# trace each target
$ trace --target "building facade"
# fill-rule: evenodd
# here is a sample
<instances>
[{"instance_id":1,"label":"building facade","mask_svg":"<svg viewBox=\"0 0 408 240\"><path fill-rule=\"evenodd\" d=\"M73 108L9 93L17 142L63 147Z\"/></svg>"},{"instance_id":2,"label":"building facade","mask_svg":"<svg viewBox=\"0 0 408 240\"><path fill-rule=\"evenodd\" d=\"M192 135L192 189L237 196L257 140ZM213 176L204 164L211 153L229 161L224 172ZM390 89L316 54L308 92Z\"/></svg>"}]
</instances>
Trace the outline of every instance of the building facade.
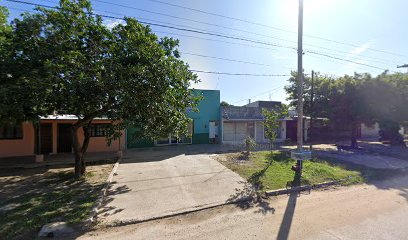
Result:
<instances>
[{"instance_id":1,"label":"building facade","mask_svg":"<svg viewBox=\"0 0 408 240\"><path fill-rule=\"evenodd\" d=\"M73 153L72 142L72 132L71 127L76 121L76 117L72 115L52 115L41 118L39 127L28 121L18 125L4 125L0 127L0 158L9 157L26 156L30 156L38 154L46 154ZM93 120L90 127L91 133L90 141L87 152L113 152L125 149L125 138L124 133L120 139L112 141L110 145L106 140L106 131L103 131L106 125L111 124L110 120L100 118ZM83 132L81 128L78 133L79 140L83 142Z\"/></svg>"},{"instance_id":2,"label":"building facade","mask_svg":"<svg viewBox=\"0 0 408 240\"><path fill-rule=\"evenodd\" d=\"M192 120L189 129L191 137L183 137L177 138L169 134L168 136L164 136L155 140L134 139L133 136L137 129L127 129L127 148L134 148L158 146L181 144L198 144L219 143L221 131L220 122L220 90L206 90L194 89L193 91L195 95L203 96L197 107L198 111L196 112L192 111L192 109L186 109L186 115Z\"/></svg>"},{"instance_id":3,"label":"building facade","mask_svg":"<svg viewBox=\"0 0 408 240\"><path fill-rule=\"evenodd\" d=\"M262 114L262 109L266 109L271 110L281 106L281 102L273 101L258 101L242 106L229 106L221 108L222 120L221 124L222 134L221 138L223 144L234 145L244 144L245 138L249 137L253 138L257 144L268 144L270 140L266 138L264 122L264 117ZM283 142L288 140L296 142L297 138L297 117L295 111L289 111L289 116L279 120L280 128L276 129L277 135L275 142ZM310 124L310 118L304 116L303 120L304 132L304 140L308 141L308 131Z\"/></svg>"}]
</instances>

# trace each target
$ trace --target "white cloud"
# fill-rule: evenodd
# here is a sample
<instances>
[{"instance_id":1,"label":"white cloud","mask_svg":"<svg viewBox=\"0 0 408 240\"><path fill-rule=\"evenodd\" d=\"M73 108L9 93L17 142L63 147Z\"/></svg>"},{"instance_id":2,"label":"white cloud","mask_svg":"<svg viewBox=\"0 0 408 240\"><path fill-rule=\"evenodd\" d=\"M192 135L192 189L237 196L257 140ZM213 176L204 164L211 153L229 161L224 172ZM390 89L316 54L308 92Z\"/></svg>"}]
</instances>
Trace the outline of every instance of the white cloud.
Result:
<instances>
[{"instance_id":1,"label":"white cloud","mask_svg":"<svg viewBox=\"0 0 408 240\"><path fill-rule=\"evenodd\" d=\"M104 25L110 29L111 29L120 24L124 24L125 22L124 20L118 19L113 20L111 19L106 19L108 20L104 20Z\"/></svg>"},{"instance_id":2,"label":"white cloud","mask_svg":"<svg viewBox=\"0 0 408 240\"><path fill-rule=\"evenodd\" d=\"M358 47L357 47L353 49L349 52L349 55L354 56L358 55L366 51L373 45L373 41L369 41L369 42L363 44Z\"/></svg>"},{"instance_id":3,"label":"white cloud","mask_svg":"<svg viewBox=\"0 0 408 240\"><path fill-rule=\"evenodd\" d=\"M367 64L369 63L365 60L360 58L361 59L355 58L357 57L362 53L366 52L374 43L373 39L349 51L347 58L353 61L345 65L345 70L348 72L354 72L363 71L367 71L364 66L360 65L363 64Z\"/></svg>"}]
</instances>

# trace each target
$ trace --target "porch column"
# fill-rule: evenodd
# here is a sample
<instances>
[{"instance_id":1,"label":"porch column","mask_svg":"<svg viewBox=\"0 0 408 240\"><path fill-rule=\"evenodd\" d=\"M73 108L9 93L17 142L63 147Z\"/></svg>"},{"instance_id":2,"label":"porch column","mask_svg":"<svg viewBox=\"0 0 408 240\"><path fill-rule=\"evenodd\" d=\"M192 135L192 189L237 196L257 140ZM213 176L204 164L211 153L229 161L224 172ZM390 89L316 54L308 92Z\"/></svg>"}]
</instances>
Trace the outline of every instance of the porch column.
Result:
<instances>
[{"instance_id":1,"label":"porch column","mask_svg":"<svg viewBox=\"0 0 408 240\"><path fill-rule=\"evenodd\" d=\"M57 151L58 139L58 128L57 123L56 121L52 121L52 147L53 145L52 150L53 148L52 153L53 154L57 154L58 150Z\"/></svg>"}]
</instances>

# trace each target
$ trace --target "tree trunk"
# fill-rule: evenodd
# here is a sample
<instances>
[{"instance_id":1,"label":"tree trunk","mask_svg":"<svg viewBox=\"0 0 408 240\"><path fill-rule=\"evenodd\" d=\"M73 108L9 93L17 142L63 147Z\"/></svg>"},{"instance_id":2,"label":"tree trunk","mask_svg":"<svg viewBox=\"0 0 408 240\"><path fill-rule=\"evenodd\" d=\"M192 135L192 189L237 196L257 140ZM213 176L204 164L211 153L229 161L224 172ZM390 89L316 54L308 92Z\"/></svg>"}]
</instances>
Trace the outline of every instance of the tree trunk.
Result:
<instances>
[{"instance_id":1,"label":"tree trunk","mask_svg":"<svg viewBox=\"0 0 408 240\"><path fill-rule=\"evenodd\" d=\"M73 125L72 129L73 133L73 146L75 158L75 178L78 179L82 177L85 173L86 169L85 158L85 154L89 144L90 136L89 130L89 126L90 122L83 127L83 129L84 139L81 146L79 141L78 132L80 128L80 125L78 124Z\"/></svg>"},{"instance_id":2,"label":"tree trunk","mask_svg":"<svg viewBox=\"0 0 408 240\"><path fill-rule=\"evenodd\" d=\"M353 122L351 126L351 147L354 148L358 148L357 137L358 123Z\"/></svg>"}]
</instances>

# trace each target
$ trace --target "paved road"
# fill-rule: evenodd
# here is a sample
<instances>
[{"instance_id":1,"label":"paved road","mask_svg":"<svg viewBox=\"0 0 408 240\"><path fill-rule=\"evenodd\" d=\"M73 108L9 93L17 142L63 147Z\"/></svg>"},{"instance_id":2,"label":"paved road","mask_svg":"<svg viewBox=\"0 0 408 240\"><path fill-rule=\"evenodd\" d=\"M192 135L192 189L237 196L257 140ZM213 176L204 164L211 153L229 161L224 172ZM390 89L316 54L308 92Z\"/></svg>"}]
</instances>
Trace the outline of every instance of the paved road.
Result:
<instances>
[{"instance_id":1,"label":"paved road","mask_svg":"<svg viewBox=\"0 0 408 240\"><path fill-rule=\"evenodd\" d=\"M248 208L231 205L224 206L185 215L133 225L98 230L80 237L80 239L213 239L408 239L408 175L386 181L321 191L313 191L309 194L282 196L270 199L255 206Z\"/></svg>"},{"instance_id":2,"label":"paved road","mask_svg":"<svg viewBox=\"0 0 408 240\"><path fill-rule=\"evenodd\" d=\"M107 203L102 209L99 218L108 224L120 222L133 222L205 208L226 203L241 197L240 192L246 188L246 181L238 175L211 158L209 154L197 153L193 151L188 147L182 148L173 147L161 148L159 152L154 149L146 151L130 151L119 166L107 196Z\"/></svg>"}]
</instances>

